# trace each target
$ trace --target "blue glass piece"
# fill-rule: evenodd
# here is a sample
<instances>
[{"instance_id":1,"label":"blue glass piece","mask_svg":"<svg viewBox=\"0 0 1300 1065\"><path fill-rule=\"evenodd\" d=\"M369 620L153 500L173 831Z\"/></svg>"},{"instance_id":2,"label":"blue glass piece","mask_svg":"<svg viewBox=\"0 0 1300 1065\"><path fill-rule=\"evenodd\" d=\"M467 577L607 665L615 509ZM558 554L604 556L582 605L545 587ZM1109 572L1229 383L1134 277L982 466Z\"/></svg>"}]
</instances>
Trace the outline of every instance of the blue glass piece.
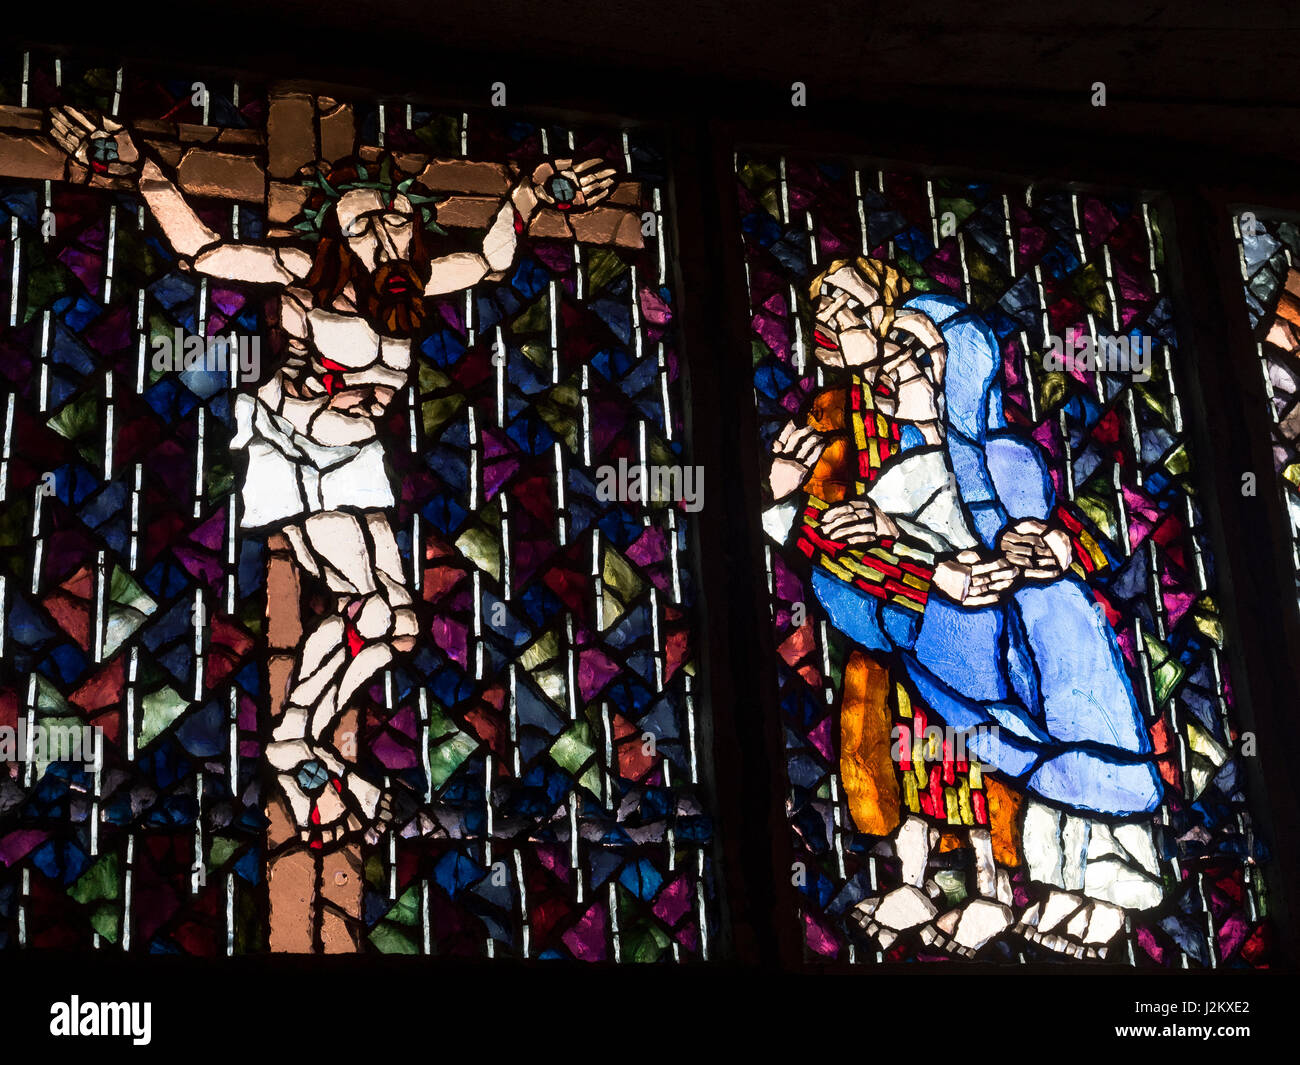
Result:
<instances>
[{"instance_id":1,"label":"blue glass piece","mask_svg":"<svg viewBox=\"0 0 1300 1065\"><path fill-rule=\"evenodd\" d=\"M663 883L663 877L647 859L640 859L626 865L619 875L619 882L630 892L643 901L647 901L655 897Z\"/></svg>"},{"instance_id":2,"label":"blue glass piece","mask_svg":"<svg viewBox=\"0 0 1300 1065\"><path fill-rule=\"evenodd\" d=\"M446 329L431 334L421 345L421 351L437 366L442 369L453 367L464 356L466 349L463 339L452 330Z\"/></svg>"}]
</instances>

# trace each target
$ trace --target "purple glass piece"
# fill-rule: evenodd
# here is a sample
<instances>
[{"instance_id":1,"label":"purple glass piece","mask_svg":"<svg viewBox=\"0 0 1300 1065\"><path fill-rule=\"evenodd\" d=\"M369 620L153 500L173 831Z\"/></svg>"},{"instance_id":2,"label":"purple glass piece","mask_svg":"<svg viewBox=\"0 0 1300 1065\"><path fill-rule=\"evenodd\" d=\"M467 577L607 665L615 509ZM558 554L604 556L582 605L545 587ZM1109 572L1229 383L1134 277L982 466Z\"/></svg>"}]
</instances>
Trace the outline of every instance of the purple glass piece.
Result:
<instances>
[{"instance_id":1,"label":"purple glass piece","mask_svg":"<svg viewBox=\"0 0 1300 1065\"><path fill-rule=\"evenodd\" d=\"M620 671L620 666L598 649L588 649L579 654L579 688L582 698L589 701L611 681Z\"/></svg>"},{"instance_id":2,"label":"purple glass piece","mask_svg":"<svg viewBox=\"0 0 1300 1065\"><path fill-rule=\"evenodd\" d=\"M606 941L608 920L604 904L596 903L590 907L576 925L563 934L562 939L575 958L584 961L604 961L606 956Z\"/></svg>"},{"instance_id":3,"label":"purple glass piece","mask_svg":"<svg viewBox=\"0 0 1300 1065\"><path fill-rule=\"evenodd\" d=\"M653 913L671 928L676 926L689 909L691 904L691 894L690 885L686 877L682 876L674 880L666 887L661 890L657 899L652 908Z\"/></svg>"},{"instance_id":4,"label":"purple glass piece","mask_svg":"<svg viewBox=\"0 0 1300 1065\"><path fill-rule=\"evenodd\" d=\"M672 309L656 292L649 288L642 288L640 294L641 312L647 322L660 326L665 325L672 320Z\"/></svg>"}]
</instances>

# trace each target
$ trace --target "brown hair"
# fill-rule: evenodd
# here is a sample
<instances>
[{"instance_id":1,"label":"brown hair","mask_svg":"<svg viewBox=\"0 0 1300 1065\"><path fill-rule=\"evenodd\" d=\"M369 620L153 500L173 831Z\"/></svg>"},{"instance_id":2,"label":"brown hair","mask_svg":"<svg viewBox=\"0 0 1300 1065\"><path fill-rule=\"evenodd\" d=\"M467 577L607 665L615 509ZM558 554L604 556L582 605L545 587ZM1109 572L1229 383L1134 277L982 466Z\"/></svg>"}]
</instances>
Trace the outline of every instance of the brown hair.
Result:
<instances>
[{"instance_id":1,"label":"brown hair","mask_svg":"<svg viewBox=\"0 0 1300 1065\"><path fill-rule=\"evenodd\" d=\"M305 206L314 210L323 210L320 239L314 254L312 267L303 285L313 293L317 307L330 308L350 282L355 286L359 309L377 325L382 325L393 335L411 335L418 331L423 318L423 290L430 276L432 256L418 210L413 221L409 262L383 264L372 274L352 250L341 231L336 209L337 201L315 187ZM334 188L361 180L357 160L348 158L337 162L322 176ZM394 273L406 276L415 291L408 299L395 301L383 296L383 285ZM407 177L394 166L392 170L394 187L389 197L395 196L395 185Z\"/></svg>"}]
</instances>

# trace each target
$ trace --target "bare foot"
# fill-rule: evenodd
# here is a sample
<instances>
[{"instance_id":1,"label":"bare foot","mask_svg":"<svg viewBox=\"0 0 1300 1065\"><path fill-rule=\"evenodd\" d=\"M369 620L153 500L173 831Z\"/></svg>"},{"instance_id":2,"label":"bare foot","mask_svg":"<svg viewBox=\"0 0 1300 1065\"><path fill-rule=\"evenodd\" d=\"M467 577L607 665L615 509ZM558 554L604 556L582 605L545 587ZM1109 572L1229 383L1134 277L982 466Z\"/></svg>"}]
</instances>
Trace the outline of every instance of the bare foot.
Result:
<instances>
[{"instance_id":1,"label":"bare foot","mask_svg":"<svg viewBox=\"0 0 1300 1065\"><path fill-rule=\"evenodd\" d=\"M1061 954L1079 959L1104 960L1111 943L1123 927L1124 910L1109 903L1084 898L1068 892L1052 891L1045 904L1035 903L1025 911L1014 931L1029 942Z\"/></svg>"},{"instance_id":2,"label":"bare foot","mask_svg":"<svg viewBox=\"0 0 1300 1065\"><path fill-rule=\"evenodd\" d=\"M937 912L935 905L923 891L911 885L904 885L893 890L884 896L863 900L849 913L848 922L866 936L875 938L883 950L892 945L902 933L932 920Z\"/></svg>"},{"instance_id":3,"label":"bare foot","mask_svg":"<svg viewBox=\"0 0 1300 1065\"><path fill-rule=\"evenodd\" d=\"M991 899L974 898L946 912L923 927L919 933L922 942L929 946L966 958L972 958L983 948L1010 928L1014 919L1010 907Z\"/></svg>"}]
</instances>

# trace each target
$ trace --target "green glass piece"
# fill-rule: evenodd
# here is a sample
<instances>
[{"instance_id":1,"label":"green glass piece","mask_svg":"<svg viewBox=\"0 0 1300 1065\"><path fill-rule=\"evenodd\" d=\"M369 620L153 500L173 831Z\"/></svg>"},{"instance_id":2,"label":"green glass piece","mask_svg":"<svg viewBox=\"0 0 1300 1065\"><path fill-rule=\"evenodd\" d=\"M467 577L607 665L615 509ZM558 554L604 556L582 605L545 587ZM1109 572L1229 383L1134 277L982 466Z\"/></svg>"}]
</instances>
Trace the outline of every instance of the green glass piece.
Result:
<instances>
[{"instance_id":1,"label":"green glass piece","mask_svg":"<svg viewBox=\"0 0 1300 1065\"><path fill-rule=\"evenodd\" d=\"M744 185L751 190L757 187L771 184L779 179L779 171L772 165L754 161L748 161L740 165L737 172L739 178Z\"/></svg>"},{"instance_id":2,"label":"green glass piece","mask_svg":"<svg viewBox=\"0 0 1300 1065\"><path fill-rule=\"evenodd\" d=\"M534 342L527 342L521 345L521 351L534 365L540 368L549 367L552 357L549 347L545 344Z\"/></svg>"},{"instance_id":3,"label":"green glass piece","mask_svg":"<svg viewBox=\"0 0 1300 1065\"><path fill-rule=\"evenodd\" d=\"M550 748L550 753L555 762L570 773L576 775L595 754L595 749L591 742L591 729L585 722L577 722L558 737Z\"/></svg>"},{"instance_id":4,"label":"green glass piece","mask_svg":"<svg viewBox=\"0 0 1300 1065\"><path fill-rule=\"evenodd\" d=\"M254 892L242 890L237 880L235 886L235 925L234 950L236 954L259 953L266 951L266 926Z\"/></svg>"},{"instance_id":5,"label":"green glass piece","mask_svg":"<svg viewBox=\"0 0 1300 1065\"><path fill-rule=\"evenodd\" d=\"M959 226L965 222L976 211L976 205L970 199L962 197L936 197L935 201L937 214L941 218L944 213L950 212L955 216Z\"/></svg>"},{"instance_id":6,"label":"green glass piece","mask_svg":"<svg viewBox=\"0 0 1300 1065\"><path fill-rule=\"evenodd\" d=\"M23 306L21 322L25 324L40 315L62 297L78 290L79 283L74 274L61 262L38 244L27 242L24 246L24 256L29 260L24 264L27 274L22 294Z\"/></svg>"},{"instance_id":7,"label":"green glass piece","mask_svg":"<svg viewBox=\"0 0 1300 1065\"><path fill-rule=\"evenodd\" d=\"M116 943L120 932L120 916L117 909L105 904L95 908L90 917L91 926L100 936L112 943Z\"/></svg>"},{"instance_id":8,"label":"green glass piece","mask_svg":"<svg viewBox=\"0 0 1300 1065\"><path fill-rule=\"evenodd\" d=\"M534 682L549 699L557 706L562 707L567 705L567 677L564 669L559 663L534 669L531 673Z\"/></svg>"},{"instance_id":9,"label":"green glass piece","mask_svg":"<svg viewBox=\"0 0 1300 1065\"><path fill-rule=\"evenodd\" d=\"M640 964L651 964L659 961L672 945L668 935L660 928L647 922L638 922L624 933L622 941L622 955L632 962Z\"/></svg>"},{"instance_id":10,"label":"green glass piece","mask_svg":"<svg viewBox=\"0 0 1300 1065\"><path fill-rule=\"evenodd\" d=\"M943 892L949 906L956 906L966 899L968 894L963 873L958 870L943 870L935 874L935 881Z\"/></svg>"},{"instance_id":11,"label":"green glass piece","mask_svg":"<svg viewBox=\"0 0 1300 1065\"><path fill-rule=\"evenodd\" d=\"M456 548L477 567L492 576L496 580L500 580L501 570L501 547L497 535L481 526L474 526L465 530L455 542Z\"/></svg>"},{"instance_id":12,"label":"green glass piece","mask_svg":"<svg viewBox=\"0 0 1300 1065\"><path fill-rule=\"evenodd\" d=\"M224 866L231 857L240 847L240 842L231 838L222 836L213 836L210 842L207 866L209 870L214 870Z\"/></svg>"},{"instance_id":13,"label":"green glass piece","mask_svg":"<svg viewBox=\"0 0 1300 1065\"><path fill-rule=\"evenodd\" d=\"M597 766L591 765L578 779L579 785L588 791L598 802L603 801L603 774Z\"/></svg>"},{"instance_id":14,"label":"green glass piece","mask_svg":"<svg viewBox=\"0 0 1300 1065\"><path fill-rule=\"evenodd\" d=\"M121 888L121 876L117 855L111 852L96 862L79 877L68 890L68 895L76 901L84 905L97 901L118 899Z\"/></svg>"},{"instance_id":15,"label":"green glass piece","mask_svg":"<svg viewBox=\"0 0 1300 1065\"><path fill-rule=\"evenodd\" d=\"M1086 491L1077 493L1074 499L1075 504L1105 535L1109 540L1117 539L1118 531L1114 514L1113 503L1104 498Z\"/></svg>"},{"instance_id":16,"label":"green glass piece","mask_svg":"<svg viewBox=\"0 0 1300 1065\"><path fill-rule=\"evenodd\" d=\"M441 157L456 156L460 154L460 124L453 115L433 115L429 121L412 130L416 138L436 156Z\"/></svg>"},{"instance_id":17,"label":"green glass piece","mask_svg":"<svg viewBox=\"0 0 1300 1065\"><path fill-rule=\"evenodd\" d=\"M416 946L409 937L394 925L386 921L381 923L369 934L369 938L379 952L385 954L393 954L416 955L420 953Z\"/></svg>"},{"instance_id":18,"label":"green glass piece","mask_svg":"<svg viewBox=\"0 0 1300 1065\"><path fill-rule=\"evenodd\" d=\"M1165 468L1172 474L1176 476L1186 476L1190 471L1190 463L1188 454L1184 444L1180 443L1169 452L1164 461Z\"/></svg>"},{"instance_id":19,"label":"green glass piece","mask_svg":"<svg viewBox=\"0 0 1300 1065\"><path fill-rule=\"evenodd\" d=\"M1071 286L1075 294L1094 315L1107 316L1107 297L1104 277L1094 264L1089 263L1075 272L1071 278Z\"/></svg>"},{"instance_id":20,"label":"green glass piece","mask_svg":"<svg viewBox=\"0 0 1300 1065\"><path fill-rule=\"evenodd\" d=\"M26 546L30 545L30 531L32 523L32 506L30 493L24 493L17 498L6 499L4 508L0 508L0 546L7 547Z\"/></svg>"},{"instance_id":21,"label":"green glass piece","mask_svg":"<svg viewBox=\"0 0 1300 1065\"><path fill-rule=\"evenodd\" d=\"M1165 426L1171 426L1170 410L1166 396L1167 390L1163 383L1163 369L1159 361L1153 358L1151 368L1151 381L1145 383L1135 382L1132 387L1135 395L1143 401L1150 411L1156 414ZM1154 390L1153 385L1157 385L1161 387L1165 395L1159 394Z\"/></svg>"},{"instance_id":22,"label":"green glass piece","mask_svg":"<svg viewBox=\"0 0 1300 1065\"><path fill-rule=\"evenodd\" d=\"M449 717L439 703L431 700L429 711L429 735L431 739L437 739L457 731L457 727Z\"/></svg>"},{"instance_id":23,"label":"green glass piece","mask_svg":"<svg viewBox=\"0 0 1300 1065\"><path fill-rule=\"evenodd\" d=\"M1215 603L1212 597L1204 596L1196 603L1191 611L1194 623L1199 631L1205 636L1215 642L1218 647L1223 648L1225 637L1224 628Z\"/></svg>"},{"instance_id":24,"label":"green glass piece","mask_svg":"<svg viewBox=\"0 0 1300 1065\"><path fill-rule=\"evenodd\" d=\"M406 926L415 926L419 921L420 914L419 901L419 892L417 886L412 886L402 893L385 916L385 920Z\"/></svg>"},{"instance_id":25,"label":"green glass piece","mask_svg":"<svg viewBox=\"0 0 1300 1065\"><path fill-rule=\"evenodd\" d=\"M141 725L138 737L138 747L143 749L176 721L188 708L191 703L169 686L147 693L142 700L142 710Z\"/></svg>"},{"instance_id":26,"label":"green glass piece","mask_svg":"<svg viewBox=\"0 0 1300 1065\"><path fill-rule=\"evenodd\" d=\"M88 393L79 398L67 403L48 419L47 425L70 441L76 442L84 436L95 431L98 424L98 404L94 395Z\"/></svg>"},{"instance_id":27,"label":"green glass piece","mask_svg":"<svg viewBox=\"0 0 1300 1065\"><path fill-rule=\"evenodd\" d=\"M559 638L556 630L548 630L531 643L519 657L519 662L527 670L532 671L539 666L556 658L559 652Z\"/></svg>"},{"instance_id":28,"label":"green glass piece","mask_svg":"<svg viewBox=\"0 0 1300 1065\"><path fill-rule=\"evenodd\" d=\"M1053 413L1066 401L1069 388L1069 380L1066 374L1060 371L1045 371L1035 382L1037 389L1037 406L1043 416ZM1041 356L1035 355L1039 365L1041 365Z\"/></svg>"},{"instance_id":29,"label":"green glass piece","mask_svg":"<svg viewBox=\"0 0 1300 1065\"><path fill-rule=\"evenodd\" d=\"M431 743L430 760L430 778L432 787L436 790L442 786L477 748L480 743L477 739L457 730L455 734L443 740L434 747Z\"/></svg>"},{"instance_id":30,"label":"green glass piece","mask_svg":"<svg viewBox=\"0 0 1300 1065\"><path fill-rule=\"evenodd\" d=\"M1167 647L1154 635L1144 630L1143 634L1151 664L1154 693L1157 703L1163 706L1186 674L1186 669L1177 659L1170 656Z\"/></svg>"},{"instance_id":31,"label":"green glass piece","mask_svg":"<svg viewBox=\"0 0 1300 1065\"><path fill-rule=\"evenodd\" d=\"M436 436L440 427L454 416L464 404L465 400L463 394L452 394L438 397L424 401L421 405L421 416L424 433L430 437Z\"/></svg>"},{"instance_id":32,"label":"green glass piece","mask_svg":"<svg viewBox=\"0 0 1300 1065\"><path fill-rule=\"evenodd\" d=\"M129 607L145 615L151 614L156 608L156 604L144 591L126 569L119 565L115 565L110 575L107 597L110 602L123 607Z\"/></svg>"},{"instance_id":33,"label":"green glass piece","mask_svg":"<svg viewBox=\"0 0 1300 1065\"><path fill-rule=\"evenodd\" d=\"M1269 263L1264 263L1249 281L1247 286L1251 293L1261 304L1268 306L1277 290L1280 284L1280 279Z\"/></svg>"},{"instance_id":34,"label":"green glass piece","mask_svg":"<svg viewBox=\"0 0 1300 1065\"><path fill-rule=\"evenodd\" d=\"M39 719L76 716L71 705L59 690L41 674L35 674L36 690L35 710Z\"/></svg>"},{"instance_id":35,"label":"green glass piece","mask_svg":"<svg viewBox=\"0 0 1300 1065\"><path fill-rule=\"evenodd\" d=\"M434 366L427 360L420 360L418 368L418 386L421 396L448 388L452 383L449 377Z\"/></svg>"},{"instance_id":36,"label":"green glass piece","mask_svg":"<svg viewBox=\"0 0 1300 1065\"><path fill-rule=\"evenodd\" d=\"M602 578L605 589L615 591L625 603L638 596L646 585L635 568L617 549L602 541L604 552L602 568Z\"/></svg>"},{"instance_id":37,"label":"green glass piece","mask_svg":"<svg viewBox=\"0 0 1300 1065\"><path fill-rule=\"evenodd\" d=\"M544 296L537 298L533 303L514 319L510 326L515 334L549 332L550 326L549 296Z\"/></svg>"},{"instance_id":38,"label":"green glass piece","mask_svg":"<svg viewBox=\"0 0 1300 1065\"><path fill-rule=\"evenodd\" d=\"M597 247L589 251L587 271L588 291L594 294L604 288L613 280L627 271L628 267L615 250Z\"/></svg>"}]
</instances>

